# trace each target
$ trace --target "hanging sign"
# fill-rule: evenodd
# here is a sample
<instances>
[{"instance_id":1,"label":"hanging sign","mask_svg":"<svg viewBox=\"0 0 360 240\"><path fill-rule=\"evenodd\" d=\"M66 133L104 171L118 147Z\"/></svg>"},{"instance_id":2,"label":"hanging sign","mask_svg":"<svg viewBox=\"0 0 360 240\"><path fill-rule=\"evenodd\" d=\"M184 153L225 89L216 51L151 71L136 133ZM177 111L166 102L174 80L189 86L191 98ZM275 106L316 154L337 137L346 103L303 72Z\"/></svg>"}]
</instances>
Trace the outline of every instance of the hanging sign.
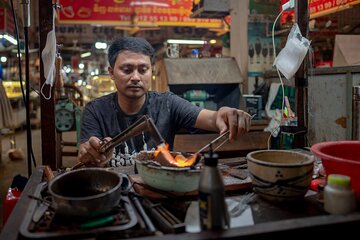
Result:
<instances>
[{"instance_id":1,"label":"hanging sign","mask_svg":"<svg viewBox=\"0 0 360 240\"><path fill-rule=\"evenodd\" d=\"M13 36L15 32L15 27L12 15L11 13L8 9L0 7L0 33L5 33L9 34Z\"/></svg>"},{"instance_id":2,"label":"hanging sign","mask_svg":"<svg viewBox=\"0 0 360 240\"><path fill-rule=\"evenodd\" d=\"M322 16L328 14L332 13L348 8L352 5L354 5L360 3L360 1L358 0L309 0L309 4L310 18L314 18Z\"/></svg>"},{"instance_id":3,"label":"hanging sign","mask_svg":"<svg viewBox=\"0 0 360 240\"><path fill-rule=\"evenodd\" d=\"M360 3L360 0L308 0L309 5L310 19L316 18L348 8L352 6ZM293 22L294 20L294 12L293 10L291 11L287 11L282 14L280 21L281 24L284 24L290 21ZM290 0L281 0L281 5L282 5Z\"/></svg>"},{"instance_id":4,"label":"hanging sign","mask_svg":"<svg viewBox=\"0 0 360 240\"><path fill-rule=\"evenodd\" d=\"M0 32L3 32L5 29L5 10L4 8L0 8Z\"/></svg>"},{"instance_id":5,"label":"hanging sign","mask_svg":"<svg viewBox=\"0 0 360 240\"><path fill-rule=\"evenodd\" d=\"M89 0L85 1L71 0L59 0L62 7L59 14L59 23L74 24L84 23L93 24L100 24L116 26L182 26L205 27L218 28L222 27L223 22L219 19L208 19L190 18L193 0L155 0L149 1L137 0Z\"/></svg>"}]
</instances>

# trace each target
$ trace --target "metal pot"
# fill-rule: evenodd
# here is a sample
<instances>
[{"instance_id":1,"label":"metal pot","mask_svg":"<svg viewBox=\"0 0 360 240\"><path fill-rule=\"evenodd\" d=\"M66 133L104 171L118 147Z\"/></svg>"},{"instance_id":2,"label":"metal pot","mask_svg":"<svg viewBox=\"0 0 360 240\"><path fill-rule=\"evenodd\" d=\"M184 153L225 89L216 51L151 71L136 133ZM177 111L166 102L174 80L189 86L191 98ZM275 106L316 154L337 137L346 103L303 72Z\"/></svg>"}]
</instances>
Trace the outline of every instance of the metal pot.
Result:
<instances>
[{"instance_id":1,"label":"metal pot","mask_svg":"<svg viewBox=\"0 0 360 240\"><path fill-rule=\"evenodd\" d=\"M58 214L66 216L81 217L91 217L100 215L108 212L118 205L120 199L121 191L122 178L117 172L102 168L85 168L83 169L74 170L57 176L49 183L49 191L52 197L52 206Z\"/></svg>"},{"instance_id":2,"label":"metal pot","mask_svg":"<svg viewBox=\"0 0 360 240\"><path fill-rule=\"evenodd\" d=\"M176 167L168 167L162 166L155 161L154 162L153 152L140 152L135 158L135 163L136 161L138 171L144 183L154 188L166 191L177 192L189 192L198 189L199 182L200 176L200 167L194 168L186 167L182 168Z\"/></svg>"}]
</instances>

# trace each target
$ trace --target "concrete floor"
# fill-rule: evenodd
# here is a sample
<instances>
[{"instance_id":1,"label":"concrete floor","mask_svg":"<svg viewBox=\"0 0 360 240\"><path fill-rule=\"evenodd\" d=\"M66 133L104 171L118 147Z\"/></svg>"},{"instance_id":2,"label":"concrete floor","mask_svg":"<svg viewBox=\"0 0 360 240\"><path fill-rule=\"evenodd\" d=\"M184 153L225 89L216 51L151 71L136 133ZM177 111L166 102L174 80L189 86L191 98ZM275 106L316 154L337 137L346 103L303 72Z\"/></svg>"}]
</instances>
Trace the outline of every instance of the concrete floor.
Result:
<instances>
[{"instance_id":1,"label":"concrete floor","mask_svg":"<svg viewBox=\"0 0 360 240\"><path fill-rule=\"evenodd\" d=\"M5 135L1 137L1 144L2 148L0 162L0 232L3 226L3 207L4 199L6 195L8 188L10 187L14 177L19 174L24 177L28 177L28 164L26 159L27 155L26 148L27 150L27 135L26 130L19 130L15 132L16 149L20 149L24 154L24 158L20 160L10 160L8 153L11 147L10 142L11 139L9 135ZM41 149L41 129L33 129L32 132L33 148L33 152L36 160L37 166L42 166ZM69 167L73 166L76 162L76 157L63 157L63 163L64 167ZM75 141L76 137L75 132L63 133L63 139L66 141Z\"/></svg>"}]
</instances>

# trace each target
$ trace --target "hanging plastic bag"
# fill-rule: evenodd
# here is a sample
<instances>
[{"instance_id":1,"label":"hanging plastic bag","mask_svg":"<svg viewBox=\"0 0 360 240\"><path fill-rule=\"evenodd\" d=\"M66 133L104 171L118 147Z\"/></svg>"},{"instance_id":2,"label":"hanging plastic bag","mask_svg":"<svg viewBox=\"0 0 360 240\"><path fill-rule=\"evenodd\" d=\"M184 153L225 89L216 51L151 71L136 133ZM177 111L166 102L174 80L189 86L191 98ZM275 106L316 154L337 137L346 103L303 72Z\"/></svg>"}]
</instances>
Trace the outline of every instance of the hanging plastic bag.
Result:
<instances>
[{"instance_id":1,"label":"hanging plastic bag","mask_svg":"<svg viewBox=\"0 0 360 240\"><path fill-rule=\"evenodd\" d=\"M55 77L55 68L56 48L56 44L55 25L56 11L53 10L53 26L52 31L48 32L45 46L41 54L44 68L44 76L46 80L42 86L40 91L43 97L48 100L51 99L51 89L54 83ZM48 96L47 96L43 93L43 89L46 84L51 86L50 87L50 88Z\"/></svg>"},{"instance_id":2,"label":"hanging plastic bag","mask_svg":"<svg viewBox=\"0 0 360 240\"><path fill-rule=\"evenodd\" d=\"M300 66L303 60L306 55L310 45L311 41L310 41L302 36L299 27L295 23L290 32L285 46L280 52L273 63L276 67L288 80L292 78Z\"/></svg>"}]
</instances>

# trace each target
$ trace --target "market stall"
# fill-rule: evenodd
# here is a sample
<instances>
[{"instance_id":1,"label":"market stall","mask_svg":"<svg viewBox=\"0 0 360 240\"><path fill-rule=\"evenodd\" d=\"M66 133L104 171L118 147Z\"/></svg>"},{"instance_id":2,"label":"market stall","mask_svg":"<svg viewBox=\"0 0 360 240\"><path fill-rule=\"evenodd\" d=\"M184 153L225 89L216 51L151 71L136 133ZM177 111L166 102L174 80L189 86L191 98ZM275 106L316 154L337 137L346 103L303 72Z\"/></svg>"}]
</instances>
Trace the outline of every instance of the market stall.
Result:
<instances>
[{"instance_id":1,"label":"market stall","mask_svg":"<svg viewBox=\"0 0 360 240\"><path fill-rule=\"evenodd\" d=\"M358 66L322 69L311 69L306 62L295 73L290 100L281 94L280 101L281 110L280 123L288 118L291 107L297 114L295 127L286 125L280 130L295 130L289 134L301 135L296 143L279 146L288 150L270 150L271 133L262 131L269 121L260 117L253 120L249 131L236 141L228 142L229 130L221 135L204 131L193 132L181 131L175 136L174 152L168 151L166 143L150 118L146 115L124 130L110 140L101 139L97 153L101 154L142 133L144 146L146 145L144 132L150 131L149 135L156 143L156 151L143 151L138 154L128 155L135 164L114 168L85 167L86 163L81 162L69 168L61 167L60 152L54 147L62 140L57 137L55 122L55 98L42 102L42 134L43 166L37 167L30 177L20 199L1 233L1 239L138 239L259 239L270 238L287 239L291 236L311 237L320 235L324 238L329 238L357 230L360 222L359 202L360 198L358 175L359 141L345 142L340 140L349 139L351 134L351 88L360 83ZM152 82L153 87L167 87L174 93L186 99L195 105L215 110L223 106L243 108L244 100L239 87L245 82L234 57L198 58L198 51L191 52L192 58L181 58L176 52L161 60L159 72L165 75L161 84ZM111 8L110 2L89 1L86 5L65 5L61 13L61 22L91 22L93 17L114 17L113 13L131 8L127 5L123 8ZM52 17L47 10L55 7L48 1L40 0L40 47L44 48L48 31L55 27L50 24ZM135 16L130 14L123 17L118 27L128 28L129 33L136 33L142 27L146 28L147 14ZM305 36L308 29L306 1L299 1L296 18ZM324 168L326 158L339 160L348 167ZM335 140L334 149L320 146L309 148L317 142ZM170 19L154 14L153 19L156 24L169 24ZM343 186L340 190L347 198L338 198L331 194L339 190L331 184ZM170 1L157 1L158 5L150 9L157 12ZM332 207L340 207L341 213L328 208L332 199L339 200ZM263 75L270 81L279 79L275 72ZM330 173L335 173L334 180L325 185ZM41 83L45 82L44 74L41 70ZM114 19L103 19L107 24ZM218 24L217 20L204 23ZM267 44L264 55L268 56ZM214 225L213 217L219 220ZM136 8L140 12L147 8ZM189 21L194 24L200 20ZM287 112L283 111L285 103Z\"/></svg>"},{"instance_id":2,"label":"market stall","mask_svg":"<svg viewBox=\"0 0 360 240\"><path fill-rule=\"evenodd\" d=\"M59 237L63 239L82 239L91 237L102 238L116 238L177 239L236 239L240 237L244 239L260 239L267 238L288 239L289 235L308 236L319 234L323 237L337 236L341 233L354 231L360 223L360 216L359 211L344 215L330 215L323 210L322 204L318 200L320 195L310 191L303 200L288 204L274 204L256 196L243 202L245 209L241 214L236 214L235 209L232 219L233 227L225 231L206 231L198 232L190 222L184 222L185 214L197 215L198 208L189 208L197 197L192 195L176 195L169 193L157 192L154 198L144 203L145 199L131 194L122 196L121 204L125 204L125 209L119 208L124 210L121 220L113 221L94 221L88 225L83 225L81 229L74 225L70 228L63 222L58 220L56 225L52 224L39 225L33 221L38 221L40 210L42 193L46 179L44 168L40 167L32 175L19 201L1 234L1 238L9 240L16 239L51 239ZM251 186L245 181L240 182L241 186L236 189L227 188L227 199L238 201L251 192ZM242 163L238 160L229 162L229 166L235 166ZM48 221L51 221L51 215L49 215Z\"/></svg>"}]
</instances>

